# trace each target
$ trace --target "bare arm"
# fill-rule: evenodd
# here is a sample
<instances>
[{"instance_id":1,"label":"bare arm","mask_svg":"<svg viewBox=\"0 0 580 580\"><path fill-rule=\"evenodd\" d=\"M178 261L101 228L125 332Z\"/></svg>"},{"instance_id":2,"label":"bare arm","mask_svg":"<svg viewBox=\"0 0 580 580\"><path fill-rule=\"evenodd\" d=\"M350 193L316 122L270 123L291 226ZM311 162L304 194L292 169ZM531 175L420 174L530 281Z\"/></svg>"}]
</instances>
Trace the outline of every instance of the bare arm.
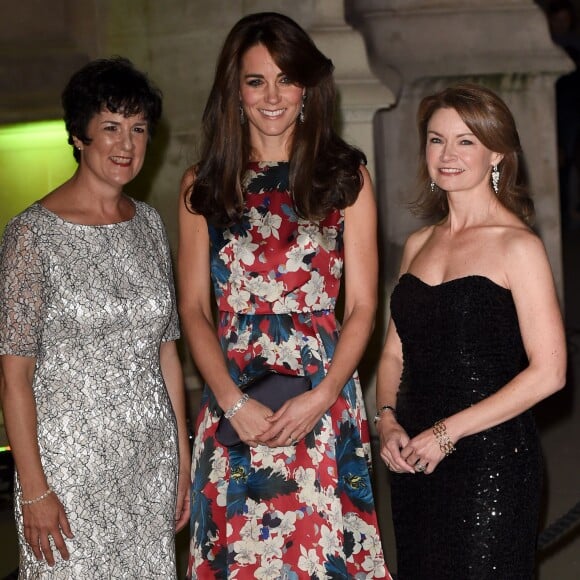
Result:
<instances>
[{"instance_id":1,"label":"bare arm","mask_svg":"<svg viewBox=\"0 0 580 580\"><path fill-rule=\"evenodd\" d=\"M529 365L503 388L480 403L459 413L453 420L449 419L447 426L451 437L457 439L479 432L513 418L563 387L566 379L566 346L564 329L551 271L542 242L535 236L529 235L526 240L516 242L508 260L507 275L518 315L520 330L528 359Z\"/></svg>"},{"instance_id":2,"label":"bare arm","mask_svg":"<svg viewBox=\"0 0 580 580\"><path fill-rule=\"evenodd\" d=\"M377 390L376 397L378 410L387 405L396 410L397 397L403 366L403 358L402 345L392 317L389 323L385 343L382 351L377 373ZM401 455L401 450L409 443L409 438L406 432L397 420L396 411L387 410L382 412L376 425L380 441L380 453L381 457L389 469L398 472L414 473L414 470ZM413 259L428 236L430 229L426 228L410 236L405 245L402 260L400 274L407 272Z\"/></svg>"},{"instance_id":3,"label":"bare arm","mask_svg":"<svg viewBox=\"0 0 580 580\"><path fill-rule=\"evenodd\" d=\"M272 442L282 445L289 435L295 440L299 440L312 430L320 418L336 400L344 386L351 377L363 354L373 328L377 302L378 256L377 258L376 206L371 181L367 170L363 167L364 184L356 202L345 210L344 244L345 248L345 303L344 320L337 346L327 374L317 388L294 399L284 405L271 419L273 426L264 436L264 440L271 436L276 438ZM275 437L278 432L284 435Z\"/></svg>"},{"instance_id":4,"label":"bare arm","mask_svg":"<svg viewBox=\"0 0 580 580\"><path fill-rule=\"evenodd\" d=\"M176 510L176 531L180 531L188 522L190 505L189 504L190 456L186 417L186 402L182 370L175 342L161 342L160 351L160 366L176 419L178 432L179 456L179 473Z\"/></svg>"},{"instance_id":5,"label":"bare arm","mask_svg":"<svg viewBox=\"0 0 580 580\"><path fill-rule=\"evenodd\" d=\"M183 329L191 354L199 371L216 397L217 403L224 411L230 408L242 397L242 393L230 377L217 336L211 309L210 246L207 222L203 216L192 213L186 208L185 201L188 190L194 179L193 173L188 171L182 181L179 209L179 245L177 270L178 276L179 311ZM255 401L251 400L239 410L232 419L232 424L244 442L255 445L258 435L268 428L266 417L271 415L271 410Z\"/></svg>"},{"instance_id":6,"label":"bare arm","mask_svg":"<svg viewBox=\"0 0 580 580\"><path fill-rule=\"evenodd\" d=\"M41 497L49 488L41 462L37 438L37 416L32 384L36 361L34 357L3 355L0 359L1 370L0 393L6 428L21 486L23 500L29 500ZM62 533L72 539L72 533L63 506L55 494L51 493L40 501L22 506L24 529L24 535L38 560L45 558L49 565L54 565L54 558L48 538L52 536L56 547L64 559L68 559L69 555Z\"/></svg>"},{"instance_id":7,"label":"bare arm","mask_svg":"<svg viewBox=\"0 0 580 580\"><path fill-rule=\"evenodd\" d=\"M330 407L354 372L363 355L374 326L377 303L378 275L377 226L377 216L375 199L370 177L366 168L362 168L364 179L364 184L356 202L345 210L344 246L345 250L344 262L345 304L343 324L333 359L326 376L320 386L326 394Z\"/></svg>"},{"instance_id":8,"label":"bare arm","mask_svg":"<svg viewBox=\"0 0 580 580\"><path fill-rule=\"evenodd\" d=\"M516 307L521 334L529 362L528 366L498 391L484 400L445 419L448 434L452 442L500 424L520 414L565 385L566 363L566 347L564 330L549 263L542 242L532 234L526 234L511 242L506 253L506 274ZM428 430L420 434L409 443L409 449L402 452L411 464L418 458L423 463L430 464L425 473L430 473L444 456L435 441L432 432Z\"/></svg>"}]
</instances>

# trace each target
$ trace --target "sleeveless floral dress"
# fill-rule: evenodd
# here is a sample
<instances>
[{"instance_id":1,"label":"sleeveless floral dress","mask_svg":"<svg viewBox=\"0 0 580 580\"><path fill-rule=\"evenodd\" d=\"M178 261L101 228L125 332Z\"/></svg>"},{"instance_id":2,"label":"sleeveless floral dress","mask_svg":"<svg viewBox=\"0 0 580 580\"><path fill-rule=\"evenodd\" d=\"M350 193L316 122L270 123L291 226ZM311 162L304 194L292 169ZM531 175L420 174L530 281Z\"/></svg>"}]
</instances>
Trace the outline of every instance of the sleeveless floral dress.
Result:
<instances>
[{"instance_id":1,"label":"sleeveless floral dress","mask_svg":"<svg viewBox=\"0 0 580 580\"><path fill-rule=\"evenodd\" d=\"M340 396L308 436L297 445L277 448L238 446L227 448L216 442L215 435L221 412L206 385L198 418L193 454L191 538L188 577L202 579L348 579L390 578L384 562L371 487L369 434L359 381L356 373L345 385ZM211 243L211 272L219 314L219 338L233 380L241 384L267 368L283 373L309 376L315 389L330 365L338 338L338 325L334 312L343 266L344 212L334 211L319 224L302 220L295 215L288 187L289 164L285 163L250 163L246 176L246 211L241 224L228 228L209 227Z\"/></svg>"}]
</instances>

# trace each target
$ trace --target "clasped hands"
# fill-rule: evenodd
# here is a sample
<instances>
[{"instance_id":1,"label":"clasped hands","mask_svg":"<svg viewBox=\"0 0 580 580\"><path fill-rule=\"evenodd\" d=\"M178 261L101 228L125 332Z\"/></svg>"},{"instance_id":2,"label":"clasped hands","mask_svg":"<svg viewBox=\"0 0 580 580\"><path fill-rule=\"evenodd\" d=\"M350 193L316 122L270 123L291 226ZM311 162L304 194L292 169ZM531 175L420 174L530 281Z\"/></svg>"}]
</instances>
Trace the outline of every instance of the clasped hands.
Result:
<instances>
[{"instance_id":1,"label":"clasped hands","mask_svg":"<svg viewBox=\"0 0 580 580\"><path fill-rule=\"evenodd\" d=\"M411 439L403 428L394 418L385 416L377 424L380 440L380 455L389 470L398 473L405 473L414 474L418 473L431 474L445 456L442 452L438 443L431 429L427 429Z\"/></svg>"},{"instance_id":2,"label":"clasped hands","mask_svg":"<svg viewBox=\"0 0 580 580\"><path fill-rule=\"evenodd\" d=\"M328 408L322 403L320 395L316 390L312 390L290 399L275 413L270 408L251 398L230 420L237 433L244 442L250 446L264 445L272 448L296 445L311 431Z\"/></svg>"}]
</instances>

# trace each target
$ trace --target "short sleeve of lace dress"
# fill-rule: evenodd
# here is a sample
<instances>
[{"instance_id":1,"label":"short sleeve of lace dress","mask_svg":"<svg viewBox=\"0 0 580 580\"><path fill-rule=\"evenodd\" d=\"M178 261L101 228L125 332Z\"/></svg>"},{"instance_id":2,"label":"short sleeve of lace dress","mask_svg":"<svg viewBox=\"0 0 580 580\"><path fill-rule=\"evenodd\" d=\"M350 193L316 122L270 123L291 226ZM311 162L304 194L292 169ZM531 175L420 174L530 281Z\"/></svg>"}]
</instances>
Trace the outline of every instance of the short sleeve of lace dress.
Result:
<instances>
[{"instance_id":1,"label":"short sleeve of lace dress","mask_svg":"<svg viewBox=\"0 0 580 580\"><path fill-rule=\"evenodd\" d=\"M172 307L169 321L162 338L163 343L176 340L180 338L180 325L177 307L173 270L171 253L167 234L162 219L156 210L149 208L150 212L150 218L152 226L159 238L159 242L162 253L163 263L171 295Z\"/></svg>"},{"instance_id":2,"label":"short sleeve of lace dress","mask_svg":"<svg viewBox=\"0 0 580 580\"><path fill-rule=\"evenodd\" d=\"M173 273L173 265L171 259L171 251L169 248L169 241L160 217L159 220L161 228L162 246L164 250L165 267L167 274L167 279L169 284L169 288L171 292L171 317L163 335L162 341L167 342L178 339L180 335L179 316L177 313L177 302L175 294L175 283Z\"/></svg>"},{"instance_id":3,"label":"short sleeve of lace dress","mask_svg":"<svg viewBox=\"0 0 580 580\"><path fill-rule=\"evenodd\" d=\"M39 324L41 315L42 303L43 272L41 259L31 226L17 217L6 226L0 250L0 355L36 356L39 336Z\"/></svg>"}]
</instances>

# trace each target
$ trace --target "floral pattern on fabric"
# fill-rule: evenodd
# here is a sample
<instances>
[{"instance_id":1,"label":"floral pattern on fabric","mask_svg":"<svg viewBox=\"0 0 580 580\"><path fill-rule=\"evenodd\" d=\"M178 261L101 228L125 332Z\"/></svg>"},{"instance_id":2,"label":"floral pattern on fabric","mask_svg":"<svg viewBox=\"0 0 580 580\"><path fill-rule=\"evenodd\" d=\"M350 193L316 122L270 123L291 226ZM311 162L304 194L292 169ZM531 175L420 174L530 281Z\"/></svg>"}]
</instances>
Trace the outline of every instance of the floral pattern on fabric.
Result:
<instances>
[{"instance_id":1,"label":"floral pattern on fabric","mask_svg":"<svg viewBox=\"0 0 580 580\"><path fill-rule=\"evenodd\" d=\"M295 447L223 447L214 438L221 413L209 388L205 388L195 436L192 470L192 509L189 578L288 579L390 578L384 562L371 487L369 434L359 380L356 374L345 385L340 396L308 436ZM317 224L298 218L292 208L292 199L288 189L288 164L251 163L246 176L246 210L241 224L227 228L209 227L211 246L211 272L219 313L219 338L233 381L241 384L269 369L287 374L308 375L315 389L328 370L338 340L339 328L334 313L343 267L344 212L336 210Z\"/></svg>"}]
</instances>

